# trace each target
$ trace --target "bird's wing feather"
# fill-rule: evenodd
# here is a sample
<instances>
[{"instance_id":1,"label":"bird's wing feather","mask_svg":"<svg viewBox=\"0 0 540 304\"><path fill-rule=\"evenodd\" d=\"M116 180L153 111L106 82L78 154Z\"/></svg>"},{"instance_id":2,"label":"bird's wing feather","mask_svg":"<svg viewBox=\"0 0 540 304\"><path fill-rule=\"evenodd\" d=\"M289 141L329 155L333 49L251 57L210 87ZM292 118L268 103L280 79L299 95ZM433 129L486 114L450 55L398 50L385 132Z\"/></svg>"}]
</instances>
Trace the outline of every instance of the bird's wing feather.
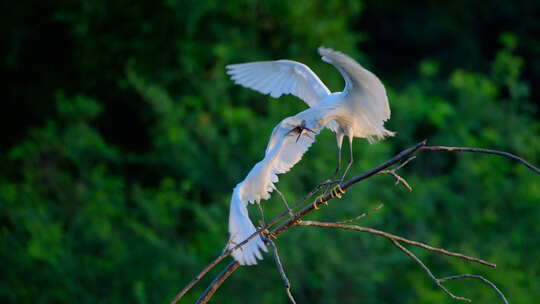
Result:
<instances>
[{"instance_id":1,"label":"bird's wing feather","mask_svg":"<svg viewBox=\"0 0 540 304\"><path fill-rule=\"evenodd\" d=\"M248 203L257 203L270 197L270 193L275 189L274 185L278 180L278 174L286 173L299 161L314 141L314 133L312 138L305 136L301 136L297 141L297 134L289 133L292 127L288 119L284 119L273 131L264 159L257 163L242 182L235 187L231 201L231 206L229 218L229 230L231 238L229 242L228 249L232 248L237 244L243 241L257 230L256 229L249 218L247 207ZM263 259L259 250L267 250L259 235L231 254L242 265L252 265L257 264L257 259Z\"/></svg>"},{"instance_id":2,"label":"bird's wing feather","mask_svg":"<svg viewBox=\"0 0 540 304\"><path fill-rule=\"evenodd\" d=\"M254 166L244 181L244 190L243 195L247 202L253 203L268 199L274 188L274 184L279 180L278 175L288 172L294 165L300 161L303 155L309 148L314 141L314 137L318 133L310 134L311 138L307 136L301 136L298 138L297 133L290 133L291 129L300 124L301 120L294 119L295 123L291 123L291 118L286 118L275 127L269 140L264 159Z\"/></svg>"},{"instance_id":3,"label":"bird's wing feather","mask_svg":"<svg viewBox=\"0 0 540 304\"><path fill-rule=\"evenodd\" d=\"M277 98L285 94L291 94L301 99L310 106L314 105L331 93L314 72L306 65L295 61L287 60L278 60L276 61L264 61L239 64L234 64L226 66L228 73L235 83L271 96Z\"/></svg>"},{"instance_id":4,"label":"bird's wing feather","mask_svg":"<svg viewBox=\"0 0 540 304\"><path fill-rule=\"evenodd\" d=\"M292 134L286 135L290 131L290 127L286 127L280 124L280 129L276 133L284 137L279 153L279 156L274 159L273 164L273 170L275 174L282 174L287 172L296 164L300 161L304 154L310 147L314 141L314 137L318 134L308 134L313 137L301 136L298 138L297 134Z\"/></svg>"},{"instance_id":5,"label":"bird's wing feather","mask_svg":"<svg viewBox=\"0 0 540 304\"><path fill-rule=\"evenodd\" d=\"M322 57L322 60L335 66L345 79L345 85L344 94L348 95L362 106L362 112L366 114L365 116L375 124L382 123L390 118L390 110L386 91L382 83L379 78L348 56L340 52L327 48L321 47L317 50Z\"/></svg>"},{"instance_id":6,"label":"bird's wing feather","mask_svg":"<svg viewBox=\"0 0 540 304\"><path fill-rule=\"evenodd\" d=\"M228 243L228 249L231 249L246 239L251 235L256 232L256 228L250 220L246 206L247 202L242 201L241 197L242 183L235 187L231 200L231 204L229 218L229 232L231 237ZM257 264L257 259L263 259L260 250L267 251L267 249L260 235L258 235L239 248L232 252L232 257L242 265L253 265Z\"/></svg>"}]
</instances>

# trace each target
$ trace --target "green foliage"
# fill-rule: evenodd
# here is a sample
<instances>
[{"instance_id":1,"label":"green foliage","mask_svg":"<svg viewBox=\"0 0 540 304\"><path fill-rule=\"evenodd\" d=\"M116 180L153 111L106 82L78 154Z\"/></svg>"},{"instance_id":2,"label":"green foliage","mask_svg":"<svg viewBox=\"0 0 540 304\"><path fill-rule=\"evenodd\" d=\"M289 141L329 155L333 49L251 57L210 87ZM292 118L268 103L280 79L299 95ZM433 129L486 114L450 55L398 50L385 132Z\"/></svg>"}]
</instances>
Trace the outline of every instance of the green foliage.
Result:
<instances>
[{"instance_id":1,"label":"green foliage","mask_svg":"<svg viewBox=\"0 0 540 304\"><path fill-rule=\"evenodd\" d=\"M387 128L398 132L395 138L371 145L362 139L354 142L355 163L351 175L373 167L404 148L428 137L431 144L492 148L514 153L540 165L540 125L530 86L535 69L526 57L539 49L523 42L524 32L500 31L479 42L465 34L458 47L446 46L451 58L459 57L467 44L481 63L459 65L428 55L396 67L395 73L407 68L406 78L372 64L391 58L357 49L374 41L378 32L358 24L384 10L355 1L167 1L157 2L98 1L43 4L44 13L31 20L32 27L17 19L31 9L22 5L6 20L16 30L10 35L12 44L5 63L13 71L25 71L37 81L14 81L9 97L31 106L23 112L15 104L4 113L29 113L12 117L0 155L0 264L2 271L0 303L125 303L166 303L205 265L221 252L227 239L227 218L231 190L262 157L270 133L276 122L305 108L304 104L289 95L278 100L232 85L223 66L236 62L289 58L307 63L333 91L344 85L338 72L317 58L316 47L323 44L346 52L381 76L388 89L393 114ZM445 248L497 262L495 270L413 248L438 276L466 273L482 274L495 282L513 303L534 303L539 288L540 253L540 189L537 176L519 164L492 155L420 152L417 159L400 171L414 189L412 193L395 184L390 176L376 176L353 187L344 198L310 216L315 219L334 221L353 217L384 202L385 208L359 223ZM298 303L452 303L415 264L386 240L353 232L297 228L281 236L277 242ZM270 255L257 267L242 267L216 294L214 303L273 303L286 301L281 282ZM336 158L335 136L325 131L298 165L279 181L278 188L293 202L334 171ZM58 58L47 56L57 72L40 63L40 48L16 48L20 36L31 30L49 37L58 49ZM471 298L478 303L498 303L497 295L479 281L446 283L457 294ZM442 27L461 34L460 26L453 27L456 7L447 12L444 27L439 14L425 14L429 30L419 41L430 41ZM267 217L273 217L284 210L278 197L263 203ZM215 270L187 295L184 303L192 303L219 269ZM407 31L419 25L387 16L392 24ZM485 41L496 46L491 57L478 56ZM392 31L386 32L381 39L395 39ZM254 220L259 212L251 208Z\"/></svg>"}]
</instances>

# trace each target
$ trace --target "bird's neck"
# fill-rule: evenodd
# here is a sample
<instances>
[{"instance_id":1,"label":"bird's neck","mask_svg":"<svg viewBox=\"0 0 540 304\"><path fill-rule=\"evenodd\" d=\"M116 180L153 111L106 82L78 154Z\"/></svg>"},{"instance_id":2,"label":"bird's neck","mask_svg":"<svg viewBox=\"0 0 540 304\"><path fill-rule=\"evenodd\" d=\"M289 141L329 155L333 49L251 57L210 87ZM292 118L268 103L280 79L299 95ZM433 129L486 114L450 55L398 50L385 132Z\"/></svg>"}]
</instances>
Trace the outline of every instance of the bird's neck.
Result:
<instances>
[{"instance_id":1,"label":"bird's neck","mask_svg":"<svg viewBox=\"0 0 540 304\"><path fill-rule=\"evenodd\" d=\"M322 105L317 105L305 110L294 116L299 121L305 121L305 126L315 131L319 131L321 128L325 127L328 123L336 118L335 109L336 108Z\"/></svg>"}]
</instances>

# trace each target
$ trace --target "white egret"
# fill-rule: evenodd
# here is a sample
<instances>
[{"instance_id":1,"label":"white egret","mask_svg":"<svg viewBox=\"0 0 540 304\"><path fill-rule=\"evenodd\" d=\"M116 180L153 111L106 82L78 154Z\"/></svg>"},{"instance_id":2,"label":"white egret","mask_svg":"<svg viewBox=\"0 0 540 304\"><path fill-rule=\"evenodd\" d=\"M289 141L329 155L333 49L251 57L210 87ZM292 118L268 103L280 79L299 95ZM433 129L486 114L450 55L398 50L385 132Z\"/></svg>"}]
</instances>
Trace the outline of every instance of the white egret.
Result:
<instances>
[{"instance_id":1,"label":"white egret","mask_svg":"<svg viewBox=\"0 0 540 304\"><path fill-rule=\"evenodd\" d=\"M227 65L227 72L236 83L276 98L286 94L291 94L301 99L311 108L299 114L304 118L308 127L315 128L326 126L336 133L338 152L338 163L334 176L341 169L341 148L344 135L348 137L350 153L349 161L342 178L343 179L353 163L352 141L354 137L365 138L371 143L376 139L382 139L388 136L393 136L394 132L389 131L384 128L384 122L390 118L390 111L387 95L384 86L378 78L351 58L340 52L327 48L319 47L318 51L324 61L334 65L342 75L345 81L345 89L341 92L332 93L309 67L299 62L288 60L266 61Z\"/></svg>"},{"instance_id":2,"label":"white egret","mask_svg":"<svg viewBox=\"0 0 540 304\"><path fill-rule=\"evenodd\" d=\"M310 130L305 126L301 115L287 118L275 127L268 143L264 158L253 167L245 179L235 187L232 195L229 219L229 227L230 239L226 248L230 249L245 240L257 230L249 218L247 208L248 203L260 203L260 201L268 199L272 191L277 189L274 184L278 181L277 175L288 172L300 159L314 141L314 136L318 134L318 130ZM267 251L262 238L258 235L232 253L233 258L242 265L253 265L257 263L257 259L262 259L261 250Z\"/></svg>"}]
</instances>

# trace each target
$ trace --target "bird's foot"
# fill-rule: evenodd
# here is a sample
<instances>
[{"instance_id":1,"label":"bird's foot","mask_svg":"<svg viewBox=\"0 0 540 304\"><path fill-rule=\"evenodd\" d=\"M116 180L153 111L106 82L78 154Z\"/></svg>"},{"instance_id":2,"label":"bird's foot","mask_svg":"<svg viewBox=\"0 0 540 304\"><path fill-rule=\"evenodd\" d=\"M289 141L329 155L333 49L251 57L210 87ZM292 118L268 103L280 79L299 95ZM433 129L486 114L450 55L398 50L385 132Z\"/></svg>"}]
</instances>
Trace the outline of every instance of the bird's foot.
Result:
<instances>
[{"instance_id":1,"label":"bird's foot","mask_svg":"<svg viewBox=\"0 0 540 304\"><path fill-rule=\"evenodd\" d=\"M337 184L330 192L331 197L334 198L341 198L343 194L347 193L346 192L341 186L340 184Z\"/></svg>"},{"instance_id":2,"label":"bird's foot","mask_svg":"<svg viewBox=\"0 0 540 304\"><path fill-rule=\"evenodd\" d=\"M332 185L339 184L341 181L339 179L335 179L335 174L331 179L327 179L327 180L320 184L319 185L318 187L326 186L323 192L323 195L326 195L329 191L330 190Z\"/></svg>"},{"instance_id":3,"label":"bird's foot","mask_svg":"<svg viewBox=\"0 0 540 304\"><path fill-rule=\"evenodd\" d=\"M323 194L318 197L317 197L313 203L313 206L315 210L318 210L321 204L328 205L328 204L327 200L324 200L324 198L325 194Z\"/></svg>"},{"instance_id":4,"label":"bird's foot","mask_svg":"<svg viewBox=\"0 0 540 304\"><path fill-rule=\"evenodd\" d=\"M267 238L269 240L273 240L277 239L277 236L273 233L268 230L269 229L264 229L262 232L262 236L265 240L265 242Z\"/></svg>"}]
</instances>

